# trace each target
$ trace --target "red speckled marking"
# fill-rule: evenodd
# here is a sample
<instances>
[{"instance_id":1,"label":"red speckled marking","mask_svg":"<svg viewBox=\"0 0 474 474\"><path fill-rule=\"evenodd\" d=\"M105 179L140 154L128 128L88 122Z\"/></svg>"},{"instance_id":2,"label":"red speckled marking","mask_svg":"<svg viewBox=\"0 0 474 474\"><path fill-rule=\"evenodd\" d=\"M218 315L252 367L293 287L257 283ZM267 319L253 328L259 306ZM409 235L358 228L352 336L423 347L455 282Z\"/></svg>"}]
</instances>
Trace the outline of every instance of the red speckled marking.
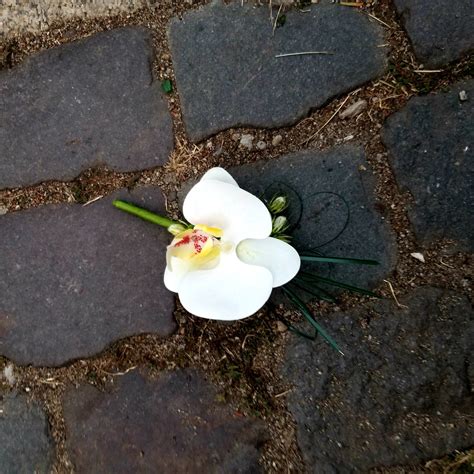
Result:
<instances>
[{"instance_id":1,"label":"red speckled marking","mask_svg":"<svg viewBox=\"0 0 474 474\"><path fill-rule=\"evenodd\" d=\"M173 246L178 247L192 243L193 244L195 253L200 253L202 250L204 244L208 241L209 238L210 237L197 230L193 230L192 234L184 237Z\"/></svg>"}]
</instances>

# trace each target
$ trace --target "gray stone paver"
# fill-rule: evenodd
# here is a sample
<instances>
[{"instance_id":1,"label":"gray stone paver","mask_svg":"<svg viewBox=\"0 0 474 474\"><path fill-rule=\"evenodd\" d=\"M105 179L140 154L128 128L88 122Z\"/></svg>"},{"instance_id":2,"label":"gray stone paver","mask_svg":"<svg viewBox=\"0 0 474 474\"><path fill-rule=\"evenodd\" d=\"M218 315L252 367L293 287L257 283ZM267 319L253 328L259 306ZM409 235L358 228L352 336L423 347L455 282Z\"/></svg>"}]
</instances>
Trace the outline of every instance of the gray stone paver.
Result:
<instances>
[{"instance_id":1,"label":"gray stone paver","mask_svg":"<svg viewBox=\"0 0 474 474\"><path fill-rule=\"evenodd\" d=\"M261 423L234 413L230 408L216 401L216 390L198 373L192 369L160 374L158 379L151 381L135 372L116 378L108 393L102 393L91 386L81 386L78 390L70 389L65 395L64 406L69 452L77 473L104 472L125 473L140 472L233 473L260 472L258 462L260 446L266 437Z\"/></svg>"},{"instance_id":2,"label":"gray stone paver","mask_svg":"<svg viewBox=\"0 0 474 474\"><path fill-rule=\"evenodd\" d=\"M118 171L130 171L162 165L166 162L173 145L172 121L158 81L153 80L151 66L154 57L150 31L145 28L130 27L97 34L89 38L51 49L32 56L16 68L0 72L0 188L30 185L41 181L54 179L65 180L72 179L88 167L103 165Z\"/></svg>"},{"instance_id":3,"label":"gray stone paver","mask_svg":"<svg viewBox=\"0 0 474 474\"><path fill-rule=\"evenodd\" d=\"M394 303L387 300L356 308L346 313L332 313L318 318L338 341L346 357L340 356L321 339L314 344L295 338L287 353L284 373L296 387L290 396L289 406L298 426L298 441L310 473L331 473L368 472L371 468L407 464L415 464L471 446L474 442L474 431L471 421L474 414L468 373L473 364L474 312L467 298L432 288L419 288L401 302L410 309L398 309Z\"/></svg>"},{"instance_id":4,"label":"gray stone paver","mask_svg":"<svg viewBox=\"0 0 474 474\"><path fill-rule=\"evenodd\" d=\"M474 171L474 129L472 125L474 118L474 80L456 84L450 91L411 99L405 107L388 118L383 133L383 139L389 151L396 178L400 185L411 192L414 198L414 204L409 210L409 216L417 235L421 241L428 242L441 238L452 238L458 240L461 246L472 251L474 247L474 189L473 185ZM458 94L465 90L469 99L461 101Z\"/></svg>"},{"instance_id":5,"label":"gray stone paver","mask_svg":"<svg viewBox=\"0 0 474 474\"><path fill-rule=\"evenodd\" d=\"M112 207L111 200L119 197L159 213L165 213L164 199L159 188L141 188L130 193L124 190L85 206L74 204L50 205L0 216L0 323L0 353L18 363L51 366L63 364L71 359L92 356L117 339L140 333L157 333L164 336L173 332L175 325L173 318L174 296L164 286L165 250L171 236L162 228L140 220Z\"/></svg>"},{"instance_id":6,"label":"gray stone paver","mask_svg":"<svg viewBox=\"0 0 474 474\"><path fill-rule=\"evenodd\" d=\"M471 0L394 0L395 6L408 33L418 60L422 62L425 67L438 67L443 66L450 62L460 59L463 55L474 49L474 12Z\"/></svg>"},{"instance_id":7,"label":"gray stone paver","mask_svg":"<svg viewBox=\"0 0 474 474\"><path fill-rule=\"evenodd\" d=\"M286 23L272 34L268 8L259 8L234 2L227 6L216 2L172 21L169 32L170 44L186 130L192 141L198 141L218 131L237 126L276 127L291 125L314 108L321 106L331 98L350 90L382 74L386 66L385 52L378 46L384 42L380 27L352 8L323 4L312 6L310 12L303 13L296 9L286 12ZM330 51L333 55L311 55L294 57L274 58L278 54L305 51Z\"/></svg>"},{"instance_id":8,"label":"gray stone paver","mask_svg":"<svg viewBox=\"0 0 474 474\"><path fill-rule=\"evenodd\" d=\"M54 447L49 432L49 426L44 413L34 402L28 401L25 396L10 393L0 395L0 472L7 474L33 473L42 474L50 473L54 454Z\"/></svg>"},{"instance_id":9,"label":"gray stone paver","mask_svg":"<svg viewBox=\"0 0 474 474\"><path fill-rule=\"evenodd\" d=\"M382 265L375 267L364 267L349 265L319 264L305 266L321 275L365 287L375 287L393 268L396 261L396 243L389 227L380 214L375 210L373 190L374 181L362 149L354 146L341 146L322 152L315 150L304 151L288 155L266 162L260 162L230 169L231 173L243 188L259 196L269 199L278 191L288 192L293 205L288 209L288 216L295 225L292 231L292 244L299 250L313 249L330 256L377 259ZM349 211L349 221L345 231L337 237L345 224ZM366 170L361 172L361 166Z\"/></svg>"}]
</instances>

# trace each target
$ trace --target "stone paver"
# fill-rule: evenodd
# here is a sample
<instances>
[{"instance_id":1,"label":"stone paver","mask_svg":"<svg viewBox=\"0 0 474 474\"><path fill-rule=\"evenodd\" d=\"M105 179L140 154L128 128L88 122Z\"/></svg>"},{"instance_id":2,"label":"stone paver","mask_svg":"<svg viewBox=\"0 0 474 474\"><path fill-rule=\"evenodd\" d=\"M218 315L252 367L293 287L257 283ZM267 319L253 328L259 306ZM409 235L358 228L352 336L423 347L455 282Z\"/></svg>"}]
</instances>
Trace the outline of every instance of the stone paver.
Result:
<instances>
[{"instance_id":1,"label":"stone paver","mask_svg":"<svg viewBox=\"0 0 474 474\"><path fill-rule=\"evenodd\" d=\"M294 227L292 244L300 250L314 249L328 256L333 256L376 259L382 264L377 267L364 267L349 265L335 265L331 264L307 265L308 269L315 270L321 275L366 287L374 287L392 270L396 260L396 245L391 231L374 207L373 178L361 148L352 146L342 146L324 152L316 151L303 151L266 162L258 162L229 170L243 188L261 197L271 198L278 191L288 192L293 206L289 211L290 220L298 224ZM346 230L332 242L324 244L337 236L344 227L348 213L344 200L348 203L350 215ZM364 166L366 170L360 172L360 166Z\"/></svg>"},{"instance_id":2,"label":"stone paver","mask_svg":"<svg viewBox=\"0 0 474 474\"><path fill-rule=\"evenodd\" d=\"M159 82L152 80L151 63L154 57L150 32L144 28L123 28L95 35L90 38L48 50L33 56L15 69L0 71L0 188L28 185L50 179L70 180L86 168L104 164L117 171L129 171L157 166L166 162L173 145L172 124L166 103L162 96Z\"/></svg>"},{"instance_id":3,"label":"stone paver","mask_svg":"<svg viewBox=\"0 0 474 474\"><path fill-rule=\"evenodd\" d=\"M9 474L20 473L30 473L45 474L51 472L54 450L49 431L49 426L44 413L35 403L27 400L25 396L13 394L0 395L0 472Z\"/></svg>"},{"instance_id":4,"label":"stone paver","mask_svg":"<svg viewBox=\"0 0 474 474\"><path fill-rule=\"evenodd\" d=\"M165 250L170 236L164 229L126 214L112 207L111 201L117 197L137 204L159 213L164 213L164 201L159 188L141 188L129 193L123 190L86 206L75 204L50 205L0 216L0 296L0 353L21 364L48 365L59 365L75 358L91 356L102 350L114 340L135 334L149 332L168 335L176 328L173 319L174 297L162 283L165 264Z\"/></svg>"},{"instance_id":5,"label":"stone paver","mask_svg":"<svg viewBox=\"0 0 474 474\"><path fill-rule=\"evenodd\" d=\"M137 472L235 473L258 472L259 447L266 438L261 424L236 413L216 400L216 391L195 370L182 370L161 375L157 380L147 380L136 372L115 379L109 393L102 393L91 386L83 386L76 390L71 390L65 395L64 411L68 436L68 449L77 473L104 472L124 473Z\"/></svg>"},{"instance_id":6,"label":"stone paver","mask_svg":"<svg viewBox=\"0 0 474 474\"><path fill-rule=\"evenodd\" d=\"M390 153L396 177L400 185L410 191L414 198L414 204L408 212L418 238L425 242L440 238L451 238L459 240L461 245L470 250L474 249L474 189L473 185L474 167L474 130L472 126L474 115L474 80L455 85L449 92L414 98L400 111L388 118L383 133L383 139ZM462 102L459 97L460 90L468 94L468 100Z\"/></svg>"},{"instance_id":7,"label":"stone paver","mask_svg":"<svg viewBox=\"0 0 474 474\"><path fill-rule=\"evenodd\" d=\"M474 48L474 31L472 26L474 22L474 12L471 0L422 0L394 0L395 6L401 17L402 22L410 38L417 58L427 67L437 67L445 65L460 58Z\"/></svg>"},{"instance_id":8,"label":"stone paver","mask_svg":"<svg viewBox=\"0 0 474 474\"><path fill-rule=\"evenodd\" d=\"M285 13L286 21L273 35L268 8L257 8L237 2L227 5L216 3L185 14L182 20L176 19L172 21L169 32L170 44L186 130L192 141L198 141L221 130L236 126L277 127L293 124L312 109L321 106L330 99L382 74L386 63L384 49L377 46L384 42L380 27L352 8L323 4L314 6L306 14L295 9ZM308 51L329 51L333 55L312 55L278 58L274 55ZM347 38L358 38L354 42Z\"/></svg>"},{"instance_id":9,"label":"stone paver","mask_svg":"<svg viewBox=\"0 0 474 474\"><path fill-rule=\"evenodd\" d=\"M403 301L410 309L399 309L390 301L381 301L343 313L335 313L319 317L320 321L338 341L346 355L341 357L320 339L314 345L296 337L286 354L285 374L296 386L289 399L289 405L298 425L298 441L310 473L368 472L371 468L422 462L474 444L472 392L468 374L473 364L474 312L467 298L432 288L419 288Z\"/></svg>"}]
</instances>

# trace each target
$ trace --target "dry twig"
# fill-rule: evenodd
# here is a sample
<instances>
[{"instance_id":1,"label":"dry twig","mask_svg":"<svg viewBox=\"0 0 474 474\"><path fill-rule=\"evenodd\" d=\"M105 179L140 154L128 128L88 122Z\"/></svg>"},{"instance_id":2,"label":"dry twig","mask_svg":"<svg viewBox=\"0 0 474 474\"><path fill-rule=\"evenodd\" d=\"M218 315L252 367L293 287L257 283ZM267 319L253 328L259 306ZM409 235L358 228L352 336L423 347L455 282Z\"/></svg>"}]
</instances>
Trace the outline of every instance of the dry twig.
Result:
<instances>
[{"instance_id":1,"label":"dry twig","mask_svg":"<svg viewBox=\"0 0 474 474\"><path fill-rule=\"evenodd\" d=\"M281 3L277 13L277 15L274 22L272 30L272 36L274 35L275 29L276 29L279 17L281 11L283 6L283 3Z\"/></svg>"},{"instance_id":2,"label":"dry twig","mask_svg":"<svg viewBox=\"0 0 474 474\"><path fill-rule=\"evenodd\" d=\"M380 23L386 27L390 29L393 29L390 25L385 22L374 15L368 12L365 12L367 15Z\"/></svg>"},{"instance_id":3,"label":"dry twig","mask_svg":"<svg viewBox=\"0 0 474 474\"><path fill-rule=\"evenodd\" d=\"M312 55L331 55L335 54L333 52L323 51L307 51L305 52L301 52L287 53L275 55L275 58L279 58L293 56Z\"/></svg>"},{"instance_id":4,"label":"dry twig","mask_svg":"<svg viewBox=\"0 0 474 474\"><path fill-rule=\"evenodd\" d=\"M390 281L386 280L384 280L388 285L392 295L395 302L398 307L408 309L408 306L401 304L398 300L395 294L394 289Z\"/></svg>"},{"instance_id":5,"label":"dry twig","mask_svg":"<svg viewBox=\"0 0 474 474\"><path fill-rule=\"evenodd\" d=\"M99 195L101 196L98 196L94 198L83 204L83 207L88 206L88 205L93 203L102 198L103 198L103 195Z\"/></svg>"},{"instance_id":6,"label":"dry twig","mask_svg":"<svg viewBox=\"0 0 474 474\"><path fill-rule=\"evenodd\" d=\"M320 133L337 115L342 108L347 102L353 93L348 95L342 103L337 109L334 113L317 131L312 135L299 144L301 145L305 145Z\"/></svg>"}]
</instances>

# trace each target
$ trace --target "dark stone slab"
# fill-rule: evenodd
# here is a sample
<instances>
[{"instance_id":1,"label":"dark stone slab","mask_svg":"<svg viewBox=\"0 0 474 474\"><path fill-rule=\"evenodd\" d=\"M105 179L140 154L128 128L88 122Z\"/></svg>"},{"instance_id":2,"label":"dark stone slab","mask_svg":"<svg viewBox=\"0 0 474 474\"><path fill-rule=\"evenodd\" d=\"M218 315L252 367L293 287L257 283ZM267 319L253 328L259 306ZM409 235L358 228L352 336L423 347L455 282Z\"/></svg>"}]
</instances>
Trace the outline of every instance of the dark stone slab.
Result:
<instances>
[{"instance_id":1,"label":"dark stone slab","mask_svg":"<svg viewBox=\"0 0 474 474\"><path fill-rule=\"evenodd\" d=\"M472 0L435 0L394 0L395 6L401 17L402 22L410 38L417 58L427 67L438 67L459 59L474 48L474 32L473 28L474 18Z\"/></svg>"},{"instance_id":2,"label":"dark stone slab","mask_svg":"<svg viewBox=\"0 0 474 474\"><path fill-rule=\"evenodd\" d=\"M279 127L293 124L313 108L320 107L330 99L382 74L386 63L384 49L376 46L384 42L379 26L369 21L368 17L353 9L332 5L315 5L308 14L295 9L285 13L286 23L272 34L268 8L243 5L240 1L226 6L219 2L185 14L182 20L176 19L171 22L169 36L178 89L187 133L193 141L198 141L221 130L234 126ZM334 55L314 55L274 58L279 54L305 51L330 51ZM358 38L354 42L347 38Z\"/></svg>"},{"instance_id":3,"label":"dark stone slab","mask_svg":"<svg viewBox=\"0 0 474 474\"><path fill-rule=\"evenodd\" d=\"M396 261L396 244L389 227L375 209L375 199L373 193L374 183L362 149L351 146L342 146L323 152L310 150L288 155L268 162L258 162L229 170L241 187L260 197L269 199L280 190L289 194L292 204L288 211L289 220L294 223L292 244L299 250L312 249L329 256L377 259L382 265L375 267L363 267L351 265L320 264L318 265L306 264L306 268L316 271L321 275L365 287L375 287L393 269ZM365 167L365 171L360 170L361 165Z\"/></svg>"},{"instance_id":4,"label":"dark stone slab","mask_svg":"<svg viewBox=\"0 0 474 474\"><path fill-rule=\"evenodd\" d=\"M91 386L83 386L66 394L64 408L67 432L68 449L77 473L103 472L127 473L136 472L241 473L259 472L259 447L265 439L261 424L234 412L228 407L217 402L215 390L193 369L162 374L158 380L147 380L135 372L116 378L108 393L102 393Z\"/></svg>"},{"instance_id":5,"label":"dark stone slab","mask_svg":"<svg viewBox=\"0 0 474 474\"><path fill-rule=\"evenodd\" d=\"M49 431L49 426L44 413L35 403L29 401L23 396L12 394L7 394L0 397L0 472L8 474L23 473L51 473L54 450Z\"/></svg>"},{"instance_id":6,"label":"dark stone slab","mask_svg":"<svg viewBox=\"0 0 474 474\"><path fill-rule=\"evenodd\" d=\"M4 215L0 217L0 313L0 353L18 363L50 366L63 364L71 359L90 356L102 350L114 340L139 333L156 333L168 336L176 327L173 319L174 297L164 286L165 250L171 236L164 229L124 213L112 207L112 199L119 197L159 213L164 213L164 201L159 188L141 188L129 193L123 190L84 207L78 204L49 205L34 209Z\"/></svg>"},{"instance_id":7,"label":"dark stone slab","mask_svg":"<svg viewBox=\"0 0 474 474\"><path fill-rule=\"evenodd\" d=\"M414 98L401 110L388 118L383 131L383 139L391 155L393 166L397 180L402 187L408 189L414 197L414 205L409 211L409 216L419 239L425 242L441 238L452 238L458 240L462 246L470 250L474 249L474 188L473 184L474 168L474 129L472 125L474 117L474 80L454 86L450 92ZM460 101L459 94L463 89L468 95L468 101Z\"/></svg>"},{"instance_id":8,"label":"dark stone slab","mask_svg":"<svg viewBox=\"0 0 474 474\"><path fill-rule=\"evenodd\" d=\"M129 171L157 166L165 163L173 145L172 122L158 82L153 80L151 66L154 54L149 30L143 28L124 28L94 35L90 38L48 50L33 56L16 68L0 72L0 188L29 185L45 180L57 179L64 180L73 178L86 168L104 164L117 171Z\"/></svg>"},{"instance_id":9,"label":"dark stone slab","mask_svg":"<svg viewBox=\"0 0 474 474\"><path fill-rule=\"evenodd\" d=\"M340 356L321 339L311 344L301 338L295 338L287 353L284 373L295 388L289 397L290 409L297 423L298 442L310 473L332 473L367 472L372 468L405 464L415 464L474 445L472 390L468 375L473 363L474 336L473 309L466 297L431 288L421 288L402 301L410 309L400 309L387 300L357 308L347 313L334 313L319 317L320 322L337 340L345 353L345 357Z\"/></svg>"}]
</instances>

